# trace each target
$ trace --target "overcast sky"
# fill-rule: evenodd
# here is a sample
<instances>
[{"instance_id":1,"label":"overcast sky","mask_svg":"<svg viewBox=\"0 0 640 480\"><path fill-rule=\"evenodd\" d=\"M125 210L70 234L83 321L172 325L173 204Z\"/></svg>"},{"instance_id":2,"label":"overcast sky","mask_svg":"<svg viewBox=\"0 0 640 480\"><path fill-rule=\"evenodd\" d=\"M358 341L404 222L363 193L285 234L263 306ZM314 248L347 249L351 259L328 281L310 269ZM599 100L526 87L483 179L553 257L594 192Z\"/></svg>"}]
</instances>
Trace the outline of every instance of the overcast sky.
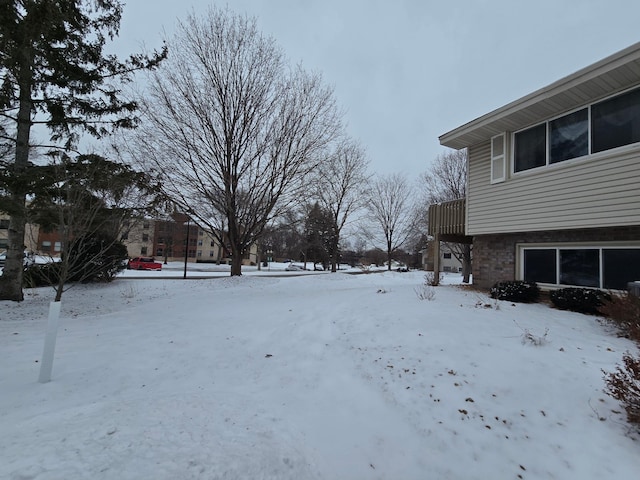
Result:
<instances>
[{"instance_id":1,"label":"overcast sky","mask_svg":"<svg viewBox=\"0 0 640 480\"><path fill-rule=\"evenodd\" d=\"M640 0L440 0L232 0L227 3L208 0L126 0L117 50L123 53L159 47L164 35L172 35L178 19L184 19L190 11L203 12L213 4L256 17L263 33L273 36L291 61L322 73L326 82L334 87L338 102L345 111L349 134L360 141L366 148L372 172L385 173L401 172L413 177L426 170L433 159L445 150L437 141L440 135L632 44L640 40Z\"/></svg>"}]
</instances>

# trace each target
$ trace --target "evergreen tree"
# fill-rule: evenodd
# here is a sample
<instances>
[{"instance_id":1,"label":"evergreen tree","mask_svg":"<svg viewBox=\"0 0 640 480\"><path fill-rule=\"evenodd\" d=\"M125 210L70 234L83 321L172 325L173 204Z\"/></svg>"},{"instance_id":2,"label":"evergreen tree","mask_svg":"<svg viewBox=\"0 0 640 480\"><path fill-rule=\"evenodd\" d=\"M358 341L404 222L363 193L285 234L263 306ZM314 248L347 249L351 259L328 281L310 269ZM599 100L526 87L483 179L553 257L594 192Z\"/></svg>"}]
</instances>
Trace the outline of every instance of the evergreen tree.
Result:
<instances>
[{"instance_id":1,"label":"evergreen tree","mask_svg":"<svg viewBox=\"0 0 640 480\"><path fill-rule=\"evenodd\" d=\"M104 53L104 45L118 34L123 5L117 0L1 0L0 5L0 144L10 145L11 157L0 164L0 168L7 171L6 177L11 180L2 194L2 209L10 214L7 260L0 281L0 300L22 300L23 253L26 217L25 200L29 187L28 170L31 151L36 148L74 149L81 135L85 133L100 138L110 133L111 129L119 127L130 128L136 125L135 102L123 100L120 89L122 82L130 81L133 71L155 67L166 55L166 49L151 56L134 55L125 61ZM45 125L50 133L50 145L33 145L31 137L32 127L40 124Z\"/></svg>"},{"instance_id":2,"label":"evergreen tree","mask_svg":"<svg viewBox=\"0 0 640 480\"><path fill-rule=\"evenodd\" d=\"M43 167L30 167L27 171L33 179L32 185L33 195L27 209L29 221L38 225L43 231L56 232L61 246L61 259L45 267L34 266L30 270L37 270L31 276L39 277L56 290L55 301L60 301L67 282L110 281L119 270L127 256L127 249L120 242L124 227L130 219L143 216L154 204L156 187L149 182L146 175L135 171L126 165L113 162L97 155L81 155L75 158L62 154L57 161Z\"/></svg>"},{"instance_id":3,"label":"evergreen tree","mask_svg":"<svg viewBox=\"0 0 640 480\"><path fill-rule=\"evenodd\" d=\"M331 212L326 209L321 208L317 202L309 211L305 225L306 255L306 259L314 263L321 263L326 270L334 253L337 248L337 230Z\"/></svg>"}]
</instances>

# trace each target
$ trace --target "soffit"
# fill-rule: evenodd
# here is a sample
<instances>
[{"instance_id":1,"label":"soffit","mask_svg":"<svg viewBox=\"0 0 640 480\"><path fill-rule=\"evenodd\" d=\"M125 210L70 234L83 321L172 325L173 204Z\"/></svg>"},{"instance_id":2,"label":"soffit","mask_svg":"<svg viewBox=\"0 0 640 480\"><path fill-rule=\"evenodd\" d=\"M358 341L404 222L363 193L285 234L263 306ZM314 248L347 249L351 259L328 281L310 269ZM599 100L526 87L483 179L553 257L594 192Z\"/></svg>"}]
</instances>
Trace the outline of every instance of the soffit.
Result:
<instances>
[{"instance_id":1,"label":"soffit","mask_svg":"<svg viewBox=\"0 0 640 480\"><path fill-rule=\"evenodd\" d=\"M640 42L577 72L457 128L439 137L440 143L445 146L456 149L462 149L485 141L496 135L506 131L515 131L561 114L565 112L598 100L611 94L640 84Z\"/></svg>"}]
</instances>

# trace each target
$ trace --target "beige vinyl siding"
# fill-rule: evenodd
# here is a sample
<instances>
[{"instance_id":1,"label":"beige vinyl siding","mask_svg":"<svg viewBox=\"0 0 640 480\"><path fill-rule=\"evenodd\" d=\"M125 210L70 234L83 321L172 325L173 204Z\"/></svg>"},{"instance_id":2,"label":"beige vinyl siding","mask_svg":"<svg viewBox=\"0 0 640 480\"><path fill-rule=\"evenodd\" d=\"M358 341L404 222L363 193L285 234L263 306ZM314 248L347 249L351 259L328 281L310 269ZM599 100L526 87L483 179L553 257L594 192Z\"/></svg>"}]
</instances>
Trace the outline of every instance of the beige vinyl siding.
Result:
<instances>
[{"instance_id":1,"label":"beige vinyl siding","mask_svg":"<svg viewBox=\"0 0 640 480\"><path fill-rule=\"evenodd\" d=\"M509 176L504 183L490 184L490 141L469 148L469 184L467 206L467 235L579 228L640 225L640 146L626 147L609 152L533 169L521 174Z\"/></svg>"}]
</instances>

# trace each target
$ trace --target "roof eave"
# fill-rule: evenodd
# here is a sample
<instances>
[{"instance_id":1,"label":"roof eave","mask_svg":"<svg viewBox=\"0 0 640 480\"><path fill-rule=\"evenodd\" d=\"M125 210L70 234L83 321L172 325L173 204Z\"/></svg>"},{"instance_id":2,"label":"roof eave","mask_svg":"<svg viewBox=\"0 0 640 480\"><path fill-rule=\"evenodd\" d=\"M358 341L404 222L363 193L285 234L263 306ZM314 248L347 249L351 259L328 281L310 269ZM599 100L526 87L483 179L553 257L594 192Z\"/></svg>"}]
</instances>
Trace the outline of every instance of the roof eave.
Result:
<instances>
[{"instance_id":1,"label":"roof eave","mask_svg":"<svg viewBox=\"0 0 640 480\"><path fill-rule=\"evenodd\" d=\"M622 82L608 90L609 95L613 91L622 89L634 83L640 82L640 42L631 46L523 97L463 125L440 136L439 140L441 145L456 149L461 149L488 139L492 136L516 127L523 128L538 121L546 116L550 116L579 106L580 102L566 94L571 91L607 75L630 64L634 64L633 74L638 78L629 78L629 71L624 77L627 85ZM596 100L598 96L603 96L598 88L589 93L582 92L576 97L584 97L584 100Z\"/></svg>"}]
</instances>

